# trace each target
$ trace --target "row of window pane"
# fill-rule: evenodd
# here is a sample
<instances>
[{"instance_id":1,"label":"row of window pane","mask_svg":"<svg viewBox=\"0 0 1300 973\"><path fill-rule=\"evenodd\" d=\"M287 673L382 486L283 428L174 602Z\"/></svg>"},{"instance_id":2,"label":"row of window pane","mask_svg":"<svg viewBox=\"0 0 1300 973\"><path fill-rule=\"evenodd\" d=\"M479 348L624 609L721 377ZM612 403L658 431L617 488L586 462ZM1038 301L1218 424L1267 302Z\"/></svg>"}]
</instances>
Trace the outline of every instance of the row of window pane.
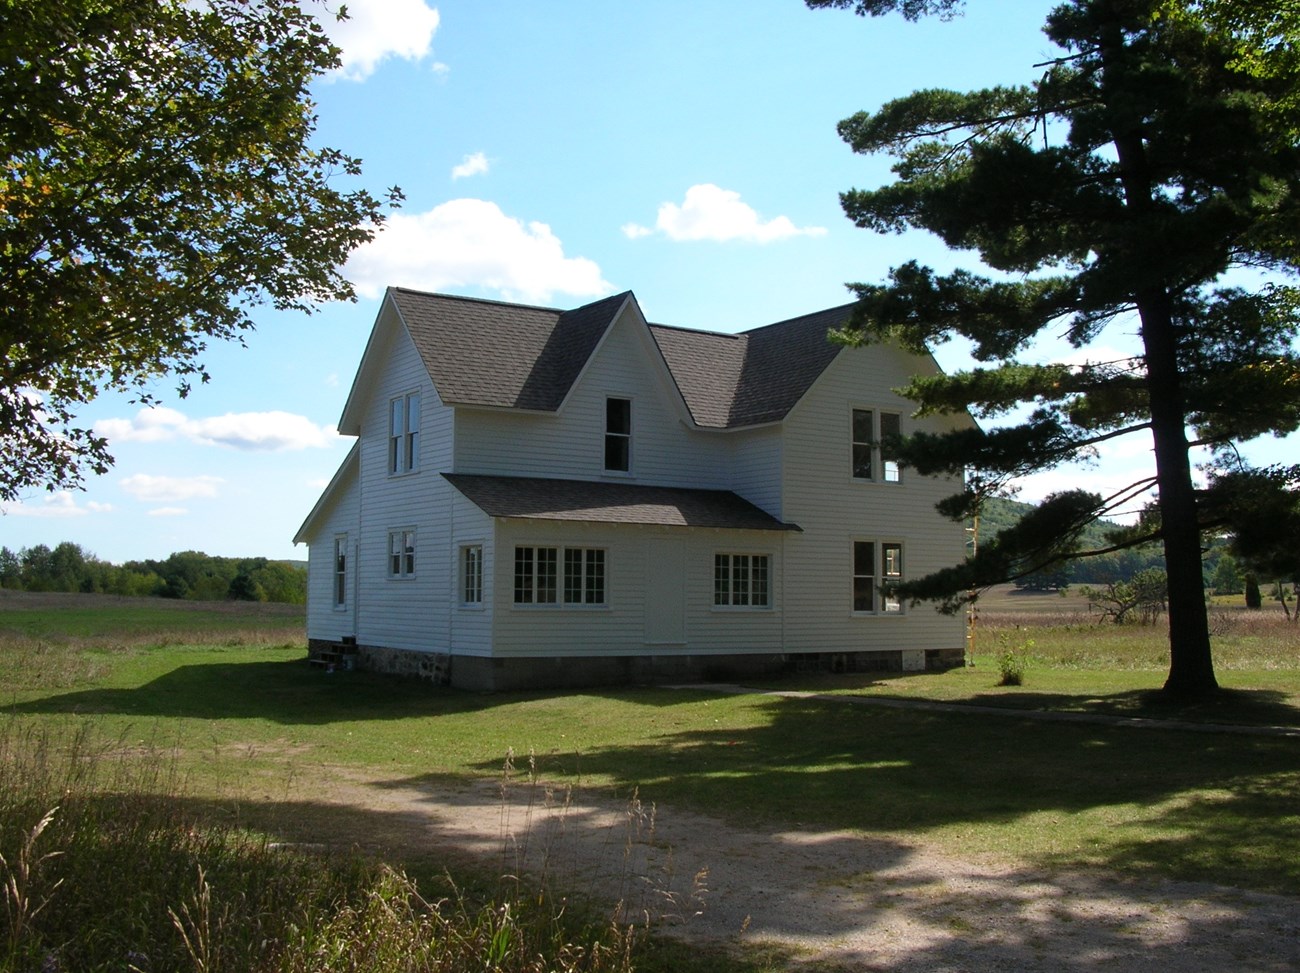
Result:
<instances>
[{"instance_id":1,"label":"row of window pane","mask_svg":"<svg viewBox=\"0 0 1300 973\"><path fill-rule=\"evenodd\" d=\"M714 593L714 604L718 606L740 606L767 607L770 601L769 560L767 555L717 554L715 558Z\"/></svg>"},{"instance_id":2,"label":"row of window pane","mask_svg":"<svg viewBox=\"0 0 1300 973\"><path fill-rule=\"evenodd\" d=\"M564 604L602 605L606 603L606 551L599 548L564 548L562 563L558 548L520 546L515 548L514 601L518 604L555 604L562 589ZM895 542L854 541L853 546L853 612L902 612L901 600L890 591L903 579L902 545ZM742 554L716 554L714 576L714 606L765 607L770 605L770 558L766 555ZM479 604L483 599L483 547L476 545L462 548L462 603ZM410 577L415 571L415 531L390 531L389 574L394 577ZM346 538L336 538L334 557L334 590L336 606L346 604ZM560 579L560 563L564 564L562 585Z\"/></svg>"},{"instance_id":3,"label":"row of window pane","mask_svg":"<svg viewBox=\"0 0 1300 973\"><path fill-rule=\"evenodd\" d=\"M519 604L555 604L561 590L564 604L605 604L606 597L605 576L605 550L596 548L564 548L562 586L559 579L560 557L558 547L515 547L514 584L514 603Z\"/></svg>"},{"instance_id":4,"label":"row of window pane","mask_svg":"<svg viewBox=\"0 0 1300 973\"><path fill-rule=\"evenodd\" d=\"M873 409L852 409L852 476L859 479L876 479L879 468L879 478L887 482L900 482L901 470L896 453L894 443L901 434L901 418L900 414L880 412L878 416ZM877 435L876 423L878 417L879 428Z\"/></svg>"}]
</instances>

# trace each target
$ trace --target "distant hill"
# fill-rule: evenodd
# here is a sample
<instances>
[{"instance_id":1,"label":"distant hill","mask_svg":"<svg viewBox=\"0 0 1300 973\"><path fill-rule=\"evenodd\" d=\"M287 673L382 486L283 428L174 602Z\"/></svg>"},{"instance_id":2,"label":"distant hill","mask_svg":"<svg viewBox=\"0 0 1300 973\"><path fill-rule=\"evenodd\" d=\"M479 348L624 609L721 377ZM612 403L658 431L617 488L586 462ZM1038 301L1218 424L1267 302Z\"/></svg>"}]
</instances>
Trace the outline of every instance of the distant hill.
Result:
<instances>
[{"instance_id":1,"label":"distant hill","mask_svg":"<svg viewBox=\"0 0 1300 973\"><path fill-rule=\"evenodd\" d=\"M1158 545L1150 544L1138 548L1071 561L1043 577L1023 580L1018 586L1055 588L1071 584L1100 584L1128 579L1138 572L1150 568L1164 569L1163 553ZM986 501L981 511L978 536L982 543L991 540L1003 530L1015 524L1037 505L1029 503L1001 498L992 498ZM1107 534L1124 526L1111 520L1099 520L1084 530L1083 549L1102 549L1109 545Z\"/></svg>"}]
</instances>

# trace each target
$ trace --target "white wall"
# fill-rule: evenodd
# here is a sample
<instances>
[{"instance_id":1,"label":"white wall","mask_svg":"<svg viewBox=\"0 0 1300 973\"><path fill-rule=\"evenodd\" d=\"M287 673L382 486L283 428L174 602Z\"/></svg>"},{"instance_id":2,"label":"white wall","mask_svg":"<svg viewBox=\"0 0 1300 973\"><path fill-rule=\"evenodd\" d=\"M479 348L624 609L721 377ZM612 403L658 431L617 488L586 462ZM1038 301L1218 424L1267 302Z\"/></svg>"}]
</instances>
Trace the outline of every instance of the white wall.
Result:
<instances>
[{"instance_id":1,"label":"white wall","mask_svg":"<svg viewBox=\"0 0 1300 973\"><path fill-rule=\"evenodd\" d=\"M628 309L611 327L560 412L553 414L523 414L504 410L460 409L456 418L455 470L464 473L541 476L725 489L731 486L726 462L719 462L719 453L730 449L725 436L694 431L684 425L677 395L655 358L658 354L653 341L633 309ZM603 468L606 397L628 398L632 403L632 468L629 474L606 473Z\"/></svg>"},{"instance_id":2,"label":"white wall","mask_svg":"<svg viewBox=\"0 0 1300 973\"><path fill-rule=\"evenodd\" d=\"M357 477L344 473L336 483L327 508L318 512L308 549L307 638L335 641L355 633L357 594L358 488ZM345 608L336 607L334 596L334 541L339 534L347 534L347 587Z\"/></svg>"},{"instance_id":3,"label":"white wall","mask_svg":"<svg viewBox=\"0 0 1300 973\"><path fill-rule=\"evenodd\" d=\"M782 548L786 532L750 531L703 531L611 525L568 524L539 521L501 521L498 525L494 570L496 655L502 656L590 656L659 653L704 654L781 651L783 589L781 575ZM514 546L598 547L606 550L606 606L520 605L513 604ZM764 553L771 557L773 607L766 609L713 608L714 553ZM647 616L666 609L664 605L647 603L647 592L661 589L651 581L651 573L666 569L660 554L665 546L680 546L681 590L684 596L684 645L649 642L655 625L647 626Z\"/></svg>"},{"instance_id":4,"label":"white wall","mask_svg":"<svg viewBox=\"0 0 1300 973\"><path fill-rule=\"evenodd\" d=\"M906 607L903 613L863 617L852 612L852 543L854 539L903 543L905 577L917 577L961 560L964 550L964 527L939 516L933 504L960 489L958 483L945 479L925 478L905 469L900 483L854 480L851 469L851 410L855 407L902 413L904 434L920 428L938 431L948 420L911 420L914 405L890 390L905 383L917 361L888 346L874 345L866 348L848 349L836 359L786 420L783 453L784 519L802 527L804 532L790 536L786 549L787 627L790 651L862 651L892 649L961 648L964 637L963 618L938 614L931 606Z\"/></svg>"},{"instance_id":5,"label":"white wall","mask_svg":"<svg viewBox=\"0 0 1300 973\"><path fill-rule=\"evenodd\" d=\"M450 468L452 449L452 411L441 404L426 370L405 329L396 323L393 308L386 303L379 319L384 336L371 350L379 367L372 383L363 393L360 447L360 545L358 553L361 603L357 637L361 644L420 650L446 650L450 636L451 565L449 561L451 487L439 473ZM393 397L418 390L422 399L418 470L390 477L388 470L389 403ZM416 571L412 578L388 577L388 537L390 530L416 529Z\"/></svg>"}]
</instances>

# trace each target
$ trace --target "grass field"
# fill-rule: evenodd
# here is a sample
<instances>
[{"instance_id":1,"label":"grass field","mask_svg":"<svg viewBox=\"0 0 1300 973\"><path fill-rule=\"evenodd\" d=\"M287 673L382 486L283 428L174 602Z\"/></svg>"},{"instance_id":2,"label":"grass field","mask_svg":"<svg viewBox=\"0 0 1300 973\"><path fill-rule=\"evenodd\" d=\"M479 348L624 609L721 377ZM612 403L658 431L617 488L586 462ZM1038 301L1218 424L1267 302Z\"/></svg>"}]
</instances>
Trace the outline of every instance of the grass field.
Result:
<instances>
[{"instance_id":1,"label":"grass field","mask_svg":"<svg viewBox=\"0 0 1300 973\"><path fill-rule=\"evenodd\" d=\"M1300 727L1300 629L1282 618L1241 612L1217 621L1216 653L1225 699L1190 710L1170 711L1152 692L1163 682L1164 650L1159 629L1091 625L1073 604L1063 611L1017 600L1015 613L984 611L979 624L973 668L904 677L804 677L779 683L780 689L818 692L817 699L644 688L559 694L467 694L361 672L328 673L305 666L301 614L90 600L57 605L7 597L0 602L0 739L0 753L15 774L16 741L40 739L50 752L97 752L107 767L143 757L185 783L187 801L278 838L301 838L333 812L302 797L337 766L351 766L395 783L499 774L506 753L531 754L546 779L701 811L742 823L854 829L931 844L957 855L991 855L1040 866L1208 880L1247 888L1300 894L1300 738L1048 723L1030 719L1024 709L1072 710L1222 722ZM1009 710L991 716L854 705L834 697L864 694L977 703ZM999 651L1021 651L1028 657L1023 687L996 687ZM0 848L12 863L17 830L10 824ZM414 853L403 864L428 872L438 867ZM365 834L366 822L336 823Z\"/></svg>"}]
</instances>

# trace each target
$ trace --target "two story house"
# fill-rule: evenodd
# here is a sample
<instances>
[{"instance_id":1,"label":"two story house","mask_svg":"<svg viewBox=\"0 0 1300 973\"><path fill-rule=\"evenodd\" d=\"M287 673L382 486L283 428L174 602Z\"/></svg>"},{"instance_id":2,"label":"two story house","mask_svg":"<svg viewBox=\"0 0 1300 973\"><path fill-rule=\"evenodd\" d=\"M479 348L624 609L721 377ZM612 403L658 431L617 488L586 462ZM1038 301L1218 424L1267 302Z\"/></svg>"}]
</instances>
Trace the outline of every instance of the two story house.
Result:
<instances>
[{"instance_id":1,"label":"two story house","mask_svg":"<svg viewBox=\"0 0 1300 973\"><path fill-rule=\"evenodd\" d=\"M827 339L852 309L848 305L733 335L648 324L630 291L566 311L389 288L340 419L339 430L357 441L294 539L309 545L308 637L314 654L346 647L361 666L417 674L467 689L554 687L746 676L798 667L924 669L958 665L963 657L963 620L902 603L890 585L961 560L964 528L939 516L933 505L960 485L900 468L886 447L889 435L971 422L967 416L912 419L910 404L894 392L911 374L935 372L934 361L885 344L853 349Z\"/></svg>"}]
</instances>

